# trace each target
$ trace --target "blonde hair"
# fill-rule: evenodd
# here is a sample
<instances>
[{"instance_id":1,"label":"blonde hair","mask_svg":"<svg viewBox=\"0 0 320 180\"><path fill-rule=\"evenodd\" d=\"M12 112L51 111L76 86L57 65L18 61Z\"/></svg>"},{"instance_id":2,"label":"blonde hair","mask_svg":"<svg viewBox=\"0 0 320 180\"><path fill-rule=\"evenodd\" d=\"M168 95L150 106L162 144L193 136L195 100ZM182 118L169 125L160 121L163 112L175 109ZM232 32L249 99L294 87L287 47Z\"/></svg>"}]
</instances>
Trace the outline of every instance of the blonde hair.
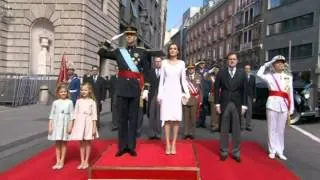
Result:
<instances>
[{"instance_id":1,"label":"blonde hair","mask_svg":"<svg viewBox=\"0 0 320 180\"><path fill-rule=\"evenodd\" d=\"M81 89L86 86L88 87L89 92L88 97L94 100L96 100L96 99L94 94L92 85L90 83L86 82L87 83L83 83L80 88ZM84 98L86 97L83 97L81 93L80 94L80 98Z\"/></svg>"},{"instance_id":2,"label":"blonde hair","mask_svg":"<svg viewBox=\"0 0 320 180\"><path fill-rule=\"evenodd\" d=\"M59 91L63 89L65 89L67 93L67 98L68 98L70 94L69 95L68 86L66 84L62 83L58 84L58 85L56 89L56 99L60 99L61 98L59 94Z\"/></svg>"}]
</instances>

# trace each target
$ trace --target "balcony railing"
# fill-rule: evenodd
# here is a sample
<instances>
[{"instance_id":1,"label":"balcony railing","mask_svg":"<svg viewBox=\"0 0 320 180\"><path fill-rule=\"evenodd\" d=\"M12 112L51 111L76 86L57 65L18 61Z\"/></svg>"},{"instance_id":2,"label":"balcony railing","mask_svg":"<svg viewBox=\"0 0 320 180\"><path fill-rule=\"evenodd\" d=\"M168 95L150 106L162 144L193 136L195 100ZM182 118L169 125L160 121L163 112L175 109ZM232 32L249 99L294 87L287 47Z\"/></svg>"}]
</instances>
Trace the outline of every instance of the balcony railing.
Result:
<instances>
[{"instance_id":1,"label":"balcony railing","mask_svg":"<svg viewBox=\"0 0 320 180\"><path fill-rule=\"evenodd\" d=\"M240 44L240 51L249 50L247 49L252 49L252 42L250 42L246 43Z\"/></svg>"}]
</instances>

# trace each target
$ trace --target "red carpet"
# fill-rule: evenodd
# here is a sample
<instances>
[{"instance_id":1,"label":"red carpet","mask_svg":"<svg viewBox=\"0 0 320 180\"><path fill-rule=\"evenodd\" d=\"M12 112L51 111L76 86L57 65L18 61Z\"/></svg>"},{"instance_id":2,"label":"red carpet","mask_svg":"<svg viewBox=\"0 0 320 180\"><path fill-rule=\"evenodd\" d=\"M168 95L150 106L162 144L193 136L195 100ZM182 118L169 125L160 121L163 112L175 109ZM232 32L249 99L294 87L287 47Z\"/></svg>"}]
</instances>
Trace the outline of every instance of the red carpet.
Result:
<instances>
[{"instance_id":1,"label":"red carpet","mask_svg":"<svg viewBox=\"0 0 320 180\"><path fill-rule=\"evenodd\" d=\"M229 158L224 162L219 161L219 152L218 141L210 140L196 140L194 143L196 151L199 161L201 180L220 180L260 179L258 180L269 179L293 180L300 179L287 169L280 161L268 159L266 152L259 144L251 142L242 142L241 155L242 161L240 164ZM68 144L68 152L65 166L63 170L52 170L51 167L55 162L55 157L54 148L52 147L44 151L4 173L0 174L0 180L32 180L39 179L54 180L59 179L77 180L88 179L88 171L84 170L77 170L76 167L79 162L79 144L73 142ZM165 165L165 163L170 163L173 165L179 162L179 166L189 166L192 158L190 154L182 154L183 150L179 144L177 148L177 157L178 161L165 162L164 159L170 158L165 156L164 155L164 145L162 148L160 143L156 143L149 149L143 149L141 143L153 143L149 141L139 141L137 148L138 156L135 160L127 155L121 157L121 163L138 162L149 163L150 165L157 163L160 165ZM107 140L103 141L100 140L93 143L92 161L96 161L106 149L110 145L116 141ZM106 155L108 155L110 163L115 165L121 165L119 161L114 161L113 152ZM115 147L111 146L108 151L115 151ZM147 153L150 156L142 156L142 151ZM181 141L182 143L186 141Z\"/></svg>"},{"instance_id":2,"label":"red carpet","mask_svg":"<svg viewBox=\"0 0 320 180\"><path fill-rule=\"evenodd\" d=\"M181 179L182 176L184 180L191 180L198 179L200 176L194 145L190 142L184 141L177 143L177 154L173 156L164 154L164 149L165 145L160 141L146 141L138 143L136 150L140 156L132 157L128 154L118 158L113 155L117 152L117 144L113 144L104 152L99 160L92 166L91 177L93 179L130 179L128 178L137 179Z\"/></svg>"}]
</instances>

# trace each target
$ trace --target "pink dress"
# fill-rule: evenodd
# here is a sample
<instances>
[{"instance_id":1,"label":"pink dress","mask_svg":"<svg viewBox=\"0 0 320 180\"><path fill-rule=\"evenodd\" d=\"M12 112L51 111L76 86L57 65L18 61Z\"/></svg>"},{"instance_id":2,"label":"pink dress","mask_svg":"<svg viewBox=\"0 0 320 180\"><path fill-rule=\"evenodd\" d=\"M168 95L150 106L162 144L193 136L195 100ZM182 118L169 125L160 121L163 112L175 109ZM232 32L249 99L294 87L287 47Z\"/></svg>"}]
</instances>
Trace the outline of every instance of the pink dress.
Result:
<instances>
[{"instance_id":1,"label":"pink dress","mask_svg":"<svg viewBox=\"0 0 320 180\"><path fill-rule=\"evenodd\" d=\"M82 98L77 100L75 108L75 117L74 124L71 135L70 140L91 140L97 138L98 138L98 132L96 129L96 136L93 136L93 121L97 121L97 111L96 102L92 99L89 98L85 99Z\"/></svg>"}]
</instances>

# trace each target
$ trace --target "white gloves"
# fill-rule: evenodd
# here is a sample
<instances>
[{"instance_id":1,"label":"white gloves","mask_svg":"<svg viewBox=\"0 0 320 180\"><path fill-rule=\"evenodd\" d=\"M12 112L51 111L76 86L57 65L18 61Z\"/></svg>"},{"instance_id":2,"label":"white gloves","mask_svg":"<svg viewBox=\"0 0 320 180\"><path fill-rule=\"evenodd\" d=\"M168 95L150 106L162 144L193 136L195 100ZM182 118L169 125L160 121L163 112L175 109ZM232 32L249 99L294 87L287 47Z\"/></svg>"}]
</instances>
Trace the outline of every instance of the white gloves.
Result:
<instances>
[{"instance_id":1,"label":"white gloves","mask_svg":"<svg viewBox=\"0 0 320 180\"><path fill-rule=\"evenodd\" d=\"M219 114L221 114L221 110L220 105L219 103L217 106L216 104L216 112Z\"/></svg>"},{"instance_id":2,"label":"white gloves","mask_svg":"<svg viewBox=\"0 0 320 180\"><path fill-rule=\"evenodd\" d=\"M149 94L148 90L144 90L142 93L142 99L148 100L148 92Z\"/></svg>"},{"instance_id":3,"label":"white gloves","mask_svg":"<svg viewBox=\"0 0 320 180\"><path fill-rule=\"evenodd\" d=\"M241 113L243 116L246 112L248 108L247 106L241 106Z\"/></svg>"}]
</instances>

